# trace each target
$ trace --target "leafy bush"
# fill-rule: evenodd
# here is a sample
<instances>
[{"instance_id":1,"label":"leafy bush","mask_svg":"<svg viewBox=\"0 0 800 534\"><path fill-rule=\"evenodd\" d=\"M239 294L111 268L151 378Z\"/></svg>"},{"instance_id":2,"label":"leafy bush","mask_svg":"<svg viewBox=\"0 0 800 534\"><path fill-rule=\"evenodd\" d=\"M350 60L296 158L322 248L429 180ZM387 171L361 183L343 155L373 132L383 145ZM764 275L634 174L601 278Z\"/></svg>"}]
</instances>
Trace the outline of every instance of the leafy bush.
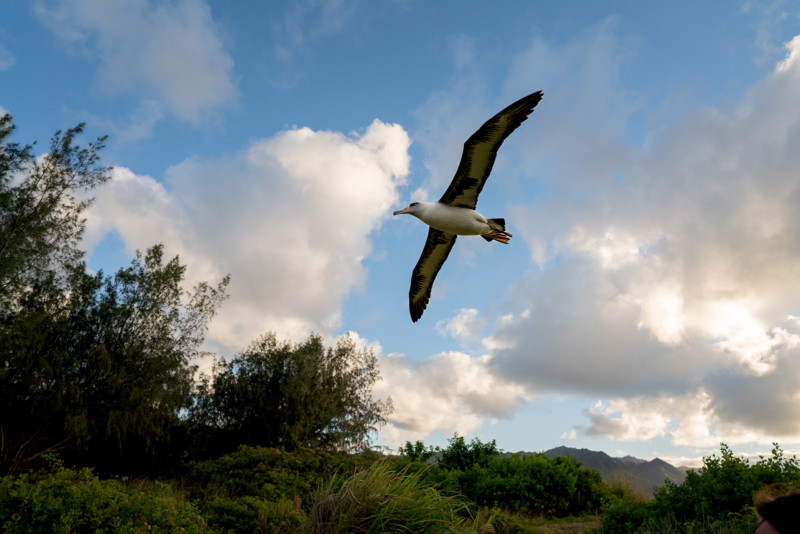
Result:
<instances>
[{"instance_id":1,"label":"leafy bush","mask_svg":"<svg viewBox=\"0 0 800 534\"><path fill-rule=\"evenodd\" d=\"M286 448L307 447L332 451L341 450L357 451L368 448L371 433L386 422L385 417L392 410L390 401L379 401L372 398L372 386L379 378L377 359L371 350L359 348L350 336L342 337L334 347L325 347L321 336L313 334L301 343L279 342L273 333L260 337L230 361L221 360L215 363L213 376L202 375L198 385L194 404L187 414L199 441L198 453L227 453L231 444Z\"/></svg>"},{"instance_id":2,"label":"leafy bush","mask_svg":"<svg viewBox=\"0 0 800 534\"><path fill-rule=\"evenodd\" d=\"M517 454L506 458L497 457L491 460L485 468L474 467L460 474L458 478L462 493L478 504L484 506L496 506L509 511L524 512L537 515L561 517L597 511L608 497L608 490L599 473L584 468L571 457L549 458L543 454Z\"/></svg>"},{"instance_id":3,"label":"leafy bush","mask_svg":"<svg viewBox=\"0 0 800 534\"><path fill-rule=\"evenodd\" d=\"M398 452L400 455L412 461L427 462L437 455L440 451L439 447L435 447L430 446L426 447L422 441L418 440L414 444L408 441L403 445L399 447Z\"/></svg>"},{"instance_id":4,"label":"leafy bush","mask_svg":"<svg viewBox=\"0 0 800 534\"><path fill-rule=\"evenodd\" d=\"M602 511L602 527L599 532L606 533L652 532L658 528L659 518L658 520L650 502L638 501L626 496L625 497L609 504Z\"/></svg>"},{"instance_id":5,"label":"leafy bush","mask_svg":"<svg viewBox=\"0 0 800 534\"><path fill-rule=\"evenodd\" d=\"M314 490L325 477L338 473L351 474L375 461L377 454L345 455L300 448L290 452L274 448L240 446L236 452L216 459L189 464L181 483L184 490L196 501L209 525L226 531L267 533L272 532L298 532L306 520L305 510L310 510Z\"/></svg>"},{"instance_id":6,"label":"leafy bush","mask_svg":"<svg viewBox=\"0 0 800 534\"><path fill-rule=\"evenodd\" d=\"M213 460L189 464L182 483L190 496L203 502L209 502L218 497L233 498L248 496L257 497L264 501L275 502L286 500L292 501L298 496L304 505L310 505L311 493L323 476L338 472L351 474L360 466L366 466L375 459L378 455L341 455L301 448L290 452L275 448L240 446L237 451Z\"/></svg>"},{"instance_id":7,"label":"leafy bush","mask_svg":"<svg viewBox=\"0 0 800 534\"><path fill-rule=\"evenodd\" d=\"M203 511L204 517L210 525L225 531L242 532L252 532L262 534L287 534L293 532L301 532L306 518L301 510L301 501L281 499L276 502L265 501L256 497L245 496L233 499L217 498L206 505Z\"/></svg>"},{"instance_id":8,"label":"leafy bush","mask_svg":"<svg viewBox=\"0 0 800 534\"><path fill-rule=\"evenodd\" d=\"M401 449L402 456L395 463L411 472L419 471L425 480L447 494L459 494L465 496L480 507L497 508L513 512L539 516L560 517L598 512L603 505L611 499L611 491L598 472L584 467L572 457L558 457L552 459L543 454L517 454L504 457L494 442L483 443L477 438L466 444L464 438L457 435L450 439L448 447L442 450L426 449L422 442L408 443ZM427 463L431 452L440 454L439 462L432 467Z\"/></svg>"},{"instance_id":9,"label":"leafy bush","mask_svg":"<svg viewBox=\"0 0 800 534\"><path fill-rule=\"evenodd\" d=\"M753 498L757 491L766 485L778 482L800 482L800 465L795 457L786 458L778 445L774 444L771 458L762 457L752 466L747 459L735 456L727 445L721 444L721 456L713 455L703 458L703 467L696 471L688 472L685 481L679 485L669 482L656 491L654 500L650 502L637 502L625 497L606 507L602 513L602 532L667 532L677 524L680 530L696 532L753 532L757 515L753 507Z\"/></svg>"},{"instance_id":10,"label":"leafy bush","mask_svg":"<svg viewBox=\"0 0 800 534\"><path fill-rule=\"evenodd\" d=\"M474 438L468 445L464 438L456 434L448 440L448 447L442 450L439 465L446 469L454 469L465 471L475 466L484 467L495 457L500 455L502 451L497 448L495 440L485 443L481 442L478 438ZM423 444L419 441L417 447Z\"/></svg>"},{"instance_id":11,"label":"leafy bush","mask_svg":"<svg viewBox=\"0 0 800 534\"><path fill-rule=\"evenodd\" d=\"M771 458L761 458L755 465L750 465L747 459L736 457L727 445L722 444L720 456L712 455L703 459L703 466L700 470L687 472L687 477L681 485L669 483L657 490L655 494L655 506L658 512L664 514L673 514L681 522L687 522L702 518L718 520L727 520L731 514L739 514L752 507L754 494L763 486L777 482L788 482L800 479L800 471L796 458L785 458L780 448L775 443Z\"/></svg>"},{"instance_id":12,"label":"leafy bush","mask_svg":"<svg viewBox=\"0 0 800 534\"><path fill-rule=\"evenodd\" d=\"M116 480L100 480L87 469L71 470L54 463L51 471L30 475L8 476L0 479L0 531L12 533L47 532L170 532L184 530L190 532L212 532L194 505L186 501L169 485L157 482L126 485Z\"/></svg>"}]
</instances>

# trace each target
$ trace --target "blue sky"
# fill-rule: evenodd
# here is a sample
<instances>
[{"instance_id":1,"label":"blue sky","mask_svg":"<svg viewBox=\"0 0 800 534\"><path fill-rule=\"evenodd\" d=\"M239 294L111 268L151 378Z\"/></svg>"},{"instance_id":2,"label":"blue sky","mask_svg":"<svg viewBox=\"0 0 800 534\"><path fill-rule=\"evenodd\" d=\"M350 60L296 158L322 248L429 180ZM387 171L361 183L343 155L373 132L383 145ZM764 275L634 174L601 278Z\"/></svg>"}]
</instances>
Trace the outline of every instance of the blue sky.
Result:
<instances>
[{"instance_id":1,"label":"blue sky","mask_svg":"<svg viewBox=\"0 0 800 534\"><path fill-rule=\"evenodd\" d=\"M800 8L794 2L500 2L496 3L393 1L206 2L201 0L101 2L88 0L19 2L0 0L0 108L14 115L18 142L37 140L42 151L55 130L87 122L87 140L108 133L104 162L114 166L113 180L99 191L88 214L85 244L91 268L111 271L129 262L133 252L160 242L189 265L187 284L231 274L230 296L209 329L208 347L228 357L268 330L297 341L316 331L331 340L348 332L378 354L383 378L373 393L392 397L395 409L378 440L391 448L409 439L442 445L454 433L496 440L503 450L544 450L561 444L690 464L727 442L737 453L767 453L776 440L788 451L800 450L800 221L796 211L800 181ZM408 318L407 287L428 230L417 219L390 215L413 200L436 200L453 177L464 140L498 109L538 89L545 95L533 115L504 144L477 208L489 217L504 217L514 237L508 246L461 237L436 281L427 311L416 325Z\"/></svg>"}]
</instances>

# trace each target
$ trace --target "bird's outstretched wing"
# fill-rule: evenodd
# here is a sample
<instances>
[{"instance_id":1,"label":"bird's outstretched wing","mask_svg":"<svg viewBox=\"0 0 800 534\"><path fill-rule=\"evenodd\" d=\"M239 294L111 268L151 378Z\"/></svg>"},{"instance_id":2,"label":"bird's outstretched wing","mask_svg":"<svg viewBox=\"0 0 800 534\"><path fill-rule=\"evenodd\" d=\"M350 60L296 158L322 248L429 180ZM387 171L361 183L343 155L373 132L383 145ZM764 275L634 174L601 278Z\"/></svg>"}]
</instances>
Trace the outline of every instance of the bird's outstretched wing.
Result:
<instances>
[{"instance_id":1,"label":"bird's outstretched wing","mask_svg":"<svg viewBox=\"0 0 800 534\"><path fill-rule=\"evenodd\" d=\"M428 304L434 279L448 256L456 240L456 234L430 228L424 249L413 271L409 295L409 308L412 321L416 322L422 315Z\"/></svg>"},{"instance_id":2,"label":"bird's outstretched wing","mask_svg":"<svg viewBox=\"0 0 800 534\"><path fill-rule=\"evenodd\" d=\"M439 201L454 206L475 209L478 197L492 169L498 149L502 143L531 113L542 97L542 91L538 91L521 99L505 108L485 123L465 142L461 160L453 180Z\"/></svg>"}]
</instances>

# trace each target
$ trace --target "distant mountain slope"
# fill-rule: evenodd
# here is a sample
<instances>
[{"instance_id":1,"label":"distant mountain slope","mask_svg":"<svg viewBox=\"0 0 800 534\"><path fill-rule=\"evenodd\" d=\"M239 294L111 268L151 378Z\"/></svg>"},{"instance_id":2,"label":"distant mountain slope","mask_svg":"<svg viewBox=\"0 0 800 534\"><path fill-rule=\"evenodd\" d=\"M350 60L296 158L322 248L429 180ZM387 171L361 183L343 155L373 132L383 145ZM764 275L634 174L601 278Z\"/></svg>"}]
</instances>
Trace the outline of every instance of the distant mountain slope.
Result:
<instances>
[{"instance_id":1,"label":"distant mountain slope","mask_svg":"<svg viewBox=\"0 0 800 534\"><path fill-rule=\"evenodd\" d=\"M626 481L633 487L648 493L652 493L655 487L662 486L666 478L677 484L682 483L686 476L685 470L676 467L658 458L648 461L628 456L621 458L614 458L603 452L561 446L544 452L550 459L559 456L572 456L585 467L597 470L608 483L618 480Z\"/></svg>"}]
</instances>

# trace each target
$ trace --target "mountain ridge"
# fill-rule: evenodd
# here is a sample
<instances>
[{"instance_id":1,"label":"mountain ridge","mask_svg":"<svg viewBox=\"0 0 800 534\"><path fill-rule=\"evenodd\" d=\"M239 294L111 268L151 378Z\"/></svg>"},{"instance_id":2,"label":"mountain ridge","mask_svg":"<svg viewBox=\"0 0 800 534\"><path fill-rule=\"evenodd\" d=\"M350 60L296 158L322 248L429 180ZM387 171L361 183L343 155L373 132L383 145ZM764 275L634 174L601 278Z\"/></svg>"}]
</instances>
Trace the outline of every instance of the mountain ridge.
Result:
<instances>
[{"instance_id":1,"label":"mountain ridge","mask_svg":"<svg viewBox=\"0 0 800 534\"><path fill-rule=\"evenodd\" d=\"M563 446L559 446L544 452L545 455L551 458L562 456L571 456L585 467L598 471L606 482L611 483L622 481L627 483L633 488L652 495L655 488L665 485L665 479L679 485L686 479L686 469L676 467L661 459L645 460L630 456L620 457L612 457L605 452L574 448Z\"/></svg>"}]
</instances>

